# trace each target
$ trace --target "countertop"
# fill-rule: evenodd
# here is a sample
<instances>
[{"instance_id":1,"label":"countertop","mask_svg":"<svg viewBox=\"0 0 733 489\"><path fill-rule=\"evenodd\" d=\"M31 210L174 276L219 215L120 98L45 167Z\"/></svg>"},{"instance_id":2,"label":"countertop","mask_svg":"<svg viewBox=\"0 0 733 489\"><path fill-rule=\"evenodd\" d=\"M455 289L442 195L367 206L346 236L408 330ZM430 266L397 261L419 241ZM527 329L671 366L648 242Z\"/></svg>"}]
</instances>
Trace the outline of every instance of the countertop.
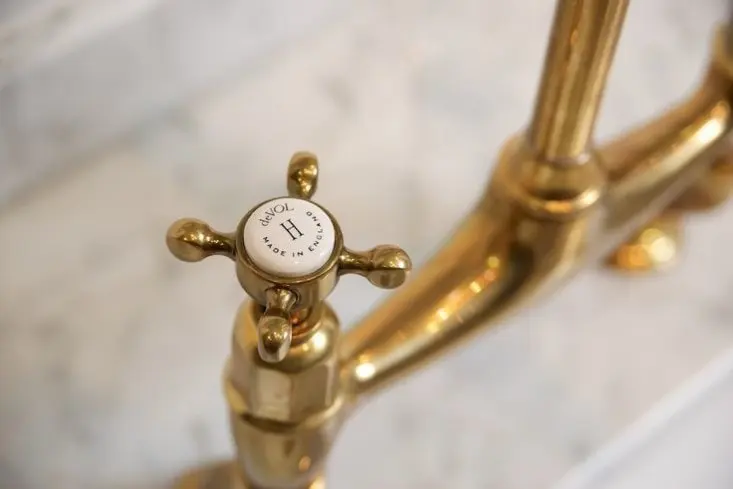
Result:
<instances>
[{"instance_id":1,"label":"countertop","mask_svg":"<svg viewBox=\"0 0 733 489\"><path fill-rule=\"evenodd\" d=\"M549 26L550 2L536 2L531 10L521 2L411 2L364 4L270 55L257 66L227 78L187 101L158 115L0 209L0 487L11 489L160 489L185 467L232 454L219 378L228 350L231 319L243 294L226 259L188 265L169 257L163 238L167 226L179 216L198 216L220 229L230 229L253 204L284 191L284 172L291 152L306 148L320 157L322 174L317 199L338 217L349 245L361 249L384 241L402 244L419 266L452 228L483 188L502 140L527 123ZM708 214L688 217L683 258L677 268L665 274L630 278L593 267L556 293L370 402L348 423L337 442L329 469L331 487L545 488L645 412L653 403L733 344L733 266L728 255L733 238L733 205ZM704 68L711 32L721 4L659 1L632 3L606 100L599 137L606 137L658 111L692 87ZM345 325L351 324L385 294L351 277L342 281L332 301Z\"/></svg>"}]
</instances>

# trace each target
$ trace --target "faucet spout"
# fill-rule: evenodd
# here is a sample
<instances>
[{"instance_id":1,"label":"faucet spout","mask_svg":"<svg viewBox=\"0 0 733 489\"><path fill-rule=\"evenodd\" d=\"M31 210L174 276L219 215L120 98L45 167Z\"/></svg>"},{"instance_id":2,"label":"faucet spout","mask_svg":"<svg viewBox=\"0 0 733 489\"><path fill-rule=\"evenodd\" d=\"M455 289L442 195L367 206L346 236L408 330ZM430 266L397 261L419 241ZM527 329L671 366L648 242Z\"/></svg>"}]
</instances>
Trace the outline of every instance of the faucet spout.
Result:
<instances>
[{"instance_id":1,"label":"faucet spout","mask_svg":"<svg viewBox=\"0 0 733 489\"><path fill-rule=\"evenodd\" d=\"M342 341L339 352L343 388L352 398L370 394L478 333L499 324L506 314L518 308L570 275L584 260L588 235L600 220L597 210L600 191L590 200L587 189L574 195L560 192L543 201L537 196L515 196L518 187L506 184L510 180L516 181L525 173L524 168L532 166L525 174L535 175L547 163L527 160L527 147L523 138L517 138L508 144L485 195L459 226L447 243L400 290L347 333ZM578 176L602 176L586 170L594 166L592 162L586 166L574 165L566 171L559 170L562 179L572 174L571 182L578 182ZM552 188L558 181L542 182L542 188Z\"/></svg>"}]
</instances>

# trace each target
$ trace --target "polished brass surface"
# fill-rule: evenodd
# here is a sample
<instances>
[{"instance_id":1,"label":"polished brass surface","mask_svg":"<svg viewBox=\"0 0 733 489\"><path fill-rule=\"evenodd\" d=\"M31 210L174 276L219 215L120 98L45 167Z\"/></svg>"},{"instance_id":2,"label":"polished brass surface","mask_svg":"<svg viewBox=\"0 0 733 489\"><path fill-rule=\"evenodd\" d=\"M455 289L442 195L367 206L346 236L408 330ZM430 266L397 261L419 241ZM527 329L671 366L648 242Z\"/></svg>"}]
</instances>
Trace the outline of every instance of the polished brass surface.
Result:
<instances>
[{"instance_id":1,"label":"polished brass surface","mask_svg":"<svg viewBox=\"0 0 733 489\"><path fill-rule=\"evenodd\" d=\"M297 295L289 290L282 288L272 288L267 290L266 295L267 300L265 309L257 324L258 336L258 352L261 358L268 362L278 362L283 360L289 349L292 339L292 311L297 301Z\"/></svg>"},{"instance_id":2,"label":"polished brass surface","mask_svg":"<svg viewBox=\"0 0 733 489\"><path fill-rule=\"evenodd\" d=\"M672 210L690 212L707 211L719 206L728 199L733 191L733 148L730 148L713 163L703 176L699 179L678 198L672 205Z\"/></svg>"},{"instance_id":3,"label":"polished brass surface","mask_svg":"<svg viewBox=\"0 0 733 489\"><path fill-rule=\"evenodd\" d=\"M215 231L207 224L197 219L187 218L177 220L169 228L166 235L166 243L172 254L182 261L195 262L213 255L225 256L235 261L237 278L246 292L266 309L259 323L259 353L262 359L268 362L280 362L285 356L291 343L293 319L325 299L337 284L339 276L351 273L364 276L374 285L384 288L393 288L403 283L411 266L409 256L399 247L391 245L380 245L366 253L356 253L345 248L341 231L335 218L325 209L321 208L334 225L335 243L330 258L320 269L303 276L278 276L263 270L255 264L249 255L244 244L244 227L256 206L240 220L235 233L222 233ZM313 196L317 187L318 165L315 155L305 152L298 152L293 155L289 164L287 176L287 186L290 197L309 199Z\"/></svg>"},{"instance_id":4,"label":"polished brass surface","mask_svg":"<svg viewBox=\"0 0 733 489\"><path fill-rule=\"evenodd\" d=\"M175 256L191 262L216 253L235 259L239 281L256 302L243 305L236 318L231 357L224 382L237 449L235 464L215 466L214 473L235 473L213 485L180 486L188 489L279 488L301 488L322 485L326 459L339 428L360 401L448 351L460 342L497 325L512 312L551 291L588 263L610 261L628 270L655 270L674 261L680 240L681 223L686 214L715 207L728 198L733 182L733 166L729 141L733 92L733 58L727 50L728 33L723 29L716 37L711 60L697 91L654 120L610 142L595 145L593 128L626 9L626 1L596 0L561 0L557 7L535 109L527 130L510 138L502 150L490 181L475 205L441 249L395 293L340 338L337 317L324 301L342 273L356 273L384 288L402 285L411 266L408 256L397 247L377 247L361 254L347 249L337 225L337 248L323 269L307 277L291 278L275 277L256 269L241 248L242 222L234 235L216 233L198 221L179 221L169 231L168 244ZM260 354L261 338L256 332L267 306L281 324L290 306L291 343L280 362L265 362ZM301 152L292 159L287 178L289 195L309 199L316 187L317 167L315 156Z\"/></svg>"},{"instance_id":5,"label":"polished brass surface","mask_svg":"<svg viewBox=\"0 0 733 489\"><path fill-rule=\"evenodd\" d=\"M723 204L730 196L733 191L733 154L727 148L724 154L717 158L701 177L699 178L676 199L666 211L646 225L631 238L617 248L607 259L607 264L612 268L627 272L652 272L666 270L676 263L683 243L684 225L684 214L688 213L708 211Z\"/></svg>"},{"instance_id":6,"label":"polished brass surface","mask_svg":"<svg viewBox=\"0 0 733 489\"><path fill-rule=\"evenodd\" d=\"M175 486L176 489L252 489L245 486L239 473L235 461L225 461L196 469L185 475L176 481ZM303 489L325 489L325 479L321 476Z\"/></svg>"},{"instance_id":7,"label":"polished brass surface","mask_svg":"<svg viewBox=\"0 0 733 489\"><path fill-rule=\"evenodd\" d=\"M205 223L195 219L180 219L172 224L167 233L166 240L169 250L180 260L188 262L195 262L200 261L209 256L216 255L226 256L235 259L235 245L233 235L216 231Z\"/></svg>"},{"instance_id":8,"label":"polished brass surface","mask_svg":"<svg viewBox=\"0 0 733 489\"><path fill-rule=\"evenodd\" d=\"M259 268L248 254L244 240L244 228L254 209L241 219L234 234L219 233L197 219L180 219L172 224L166 235L166 243L173 255L184 261L199 261L211 255L227 256L234 261L238 282L254 300L243 303L235 320L231 355L224 377L224 390L230 409L230 421L238 451L235 463L224 463L190 474L178 482L180 489L259 488L317 488L323 486L323 470L332 442L350 404L341 385L338 349L340 328L336 315L325 300L343 274L363 275L375 286L391 289L403 284L412 265L407 253L395 245L380 245L366 252L356 252L346 248L337 221L327 210L322 209L332 222L335 235L334 249L324 265L314 272L299 276L278 276ZM310 200L317 187L318 166L316 156L300 151L293 156L288 167L287 186L290 197Z\"/></svg>"},{"instance_id":9,"label":"polished brass surface","mask_svg":"<svg viewBox=\"0 0 733 489\"><path fill-rule=\"evenodd\" d=\"M665 270L676 263L682 239L682 218L679 213L666 211L661 215L654 219L631 238L617 248L607 259L607 264L616 269L629 272L649 272Z\"/></svg>"},{"instance_id":10,"label":"polished brass surface","mask_svg":"<svg viewBox=\"0 0 733 489\"><path fill-rule=\"evenodd\" d=\"M340 332L337 317L328 304L322 304L313 315L318 321L309 325L307 332L294 337L292 346L283 360L277 363L270 363L260 360L258 353L258 339L256 326L260 318L261 308L251 301L242 305L235 319L231 355L225 378L225 394L234 413L286 423L299 423L311 416L327 409L336 403L339 392L339 372L335 354Z\"/></svg>"},{"instance_id":11,"label":"polished brass surface","mask_svg":"<svg viewBox=\"0 0 733 489\"><path fill-rule=\"evenodd\" d=\"M374 285L381 288L390 289L395 288L403 284L412 265L408 255L400 248L388 245L381 245L365 252L357 252L344 248L339 258L339 274L354 273L365 277Z\"/></svg>"},{"instance_id":12,"label":"polished brass surface","mask_svg":"<svg viewBox=\"0 0 733 489\"><path fill-rule=\"evenodd\" d=\"M331 308L325 303L317 307L323 308L310 315L318 317L318 322L308 327L308 332L294 337L292 347L280 363L268 363L261 361L257 353L258 343L256 328L262 310L254 302L242 304L235 320L231 357L224 379L224 389L231 413L230 419L238 454L237 461L247 485L254 487L304 487L315 482L321 475L335 435L343 419L341 415L348 406L341 394L337 352L339 340L339 323Z\"/></svg>"},{"instance_id":13,"label":"polished brass surface","mask_svg":"<svg viewBox=\"0 0 733 489\"><path fill-rule=\"evenodd\" d=\"M287 184L288 194L293 197L308 199L312 197L317 189L318 173L318 161L314 154L307 152L297 152L292 157L289 163L287 178Z\"/></svg>"},{"instance_id":14,"label":"polished brass surface","mask_svg":"<svg viewBox=\"0 0 733 489\"><path fill-rule=\"evenodd\" d=\"M527 137L538 158L552 160L577 158L587 153L605 84L628 4L628 0L599 1L559 0L556 5L554 24L545 58L545 63L533 118L528 131Z\"/></svg>"},{"instance_id":15,"label":"polished brass surface","mask_svg":"<svg viewBox=\"0 0 733 489\"><path fill-rule=\"evenodd\" d=\"M232 462L222 462L213 465L200 468L193 471L181 477L176 483L175 487L178 489L245 489L238 474L236 465Z\"/></svg>"}]
</instances>

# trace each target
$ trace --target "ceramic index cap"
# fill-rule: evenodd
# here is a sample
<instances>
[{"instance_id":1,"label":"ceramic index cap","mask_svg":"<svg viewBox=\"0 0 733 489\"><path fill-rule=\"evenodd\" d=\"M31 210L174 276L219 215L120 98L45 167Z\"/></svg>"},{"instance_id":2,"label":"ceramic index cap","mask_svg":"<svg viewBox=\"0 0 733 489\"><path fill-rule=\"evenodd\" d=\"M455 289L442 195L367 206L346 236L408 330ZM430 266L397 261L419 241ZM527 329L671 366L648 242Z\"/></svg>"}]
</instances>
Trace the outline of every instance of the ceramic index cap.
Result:
<instances>
[{"instance_id":1,"label":"ceramic index cap","mask_svg":"<svg viewBox=\"0 0 733 489\"><path fill-rule=\"evenodd\" d=\"M325 265L334 251L336 232L330 217L321 207L309 201L298 198L284 197L271 200L262 204L251 213L243 228L243 241L247 253L257 267L271 274L286 277L304 276L317 271Z\"/></svg>"}]
</instances>

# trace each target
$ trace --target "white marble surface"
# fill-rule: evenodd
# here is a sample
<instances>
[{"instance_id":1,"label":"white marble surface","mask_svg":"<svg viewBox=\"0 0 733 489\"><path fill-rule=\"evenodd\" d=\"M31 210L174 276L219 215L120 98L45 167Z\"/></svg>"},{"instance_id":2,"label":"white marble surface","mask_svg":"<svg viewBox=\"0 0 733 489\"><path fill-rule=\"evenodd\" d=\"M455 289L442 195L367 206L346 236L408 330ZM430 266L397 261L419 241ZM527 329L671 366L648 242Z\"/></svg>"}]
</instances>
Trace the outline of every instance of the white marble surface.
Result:
<instances>
[{"instance_id":1,"label":"white marble surface","mask_svg":"<svg viewBox=\"0 0 733 489\"><path fill-rule=\"evenodd\" d=\"M727 489L733 486L733 472L730 463L733 454L733 347L712 361L697 374L677 388L649 410L637 421L586 461L571 470L552 489L643 489L654 488L677 489Z\"/></svg>"},{"instance_id":2,"label":"white marble surface","mask_svg":"<svg viewBox=\"0 0 733 489\"><path fill-rule=\"evenodd\" d=\"M283 191L285 166L293 150L308 149L320 155L322 174L317 200L337 215L350 246L361 248L381 242L399 242L421 263L482 188L500 142L527 121L551 12L550 2L435 1L356 3L352 11L252 68L150 121L65 174L14 201L0 213L0 485L14 489L158 489L187 465L231 453L219 383L233 312L243 295L224 259L188 266L168 256L162 236L170 221L183 215L199 216L221 229L230 229L251 205ZM337 444L330 472L332 487L476 487L528 488L548 486L733 342L733 268L727 257L733 237L733 206L690 219L687 253L679 268L667 275L632 280L589 269L554 296L373 401L348 424ZM658 110L693 84L704 65L711 26L723 8L718 2L654 1L633 3L599 130L605 136ZM347 325L369 308L382 294L356 278L343 281L332 300Z\"/></svg>"},{"instance_id":3,"label":"white marble surface","mask_svg":"<svg viewBox=\"0 0 733 489\"><path fill-rule=\"evenodd\" d=\"M0 5L0 179L0 205L52 174L62 172L162 111L171 110L211 85L257 65L333 18L342 10L333 0L215 0L76 0L11 0L4 10Z\"/></svg>"}]
</instances>

